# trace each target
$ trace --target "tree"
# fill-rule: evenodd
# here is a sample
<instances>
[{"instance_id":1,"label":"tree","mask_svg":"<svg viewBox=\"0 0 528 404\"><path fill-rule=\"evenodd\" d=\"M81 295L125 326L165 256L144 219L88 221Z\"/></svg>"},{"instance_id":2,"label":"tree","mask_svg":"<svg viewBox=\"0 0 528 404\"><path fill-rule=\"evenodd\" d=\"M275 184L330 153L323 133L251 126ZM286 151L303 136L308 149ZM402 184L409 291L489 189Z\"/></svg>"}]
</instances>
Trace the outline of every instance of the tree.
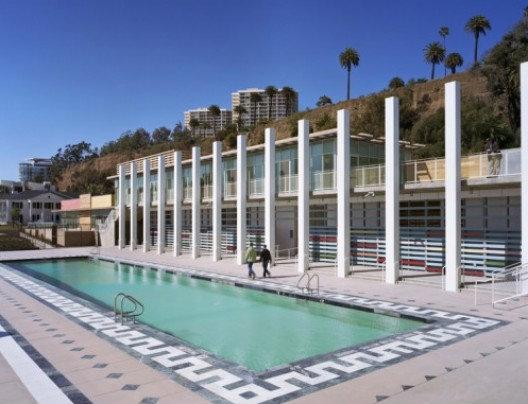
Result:
<instances>
[{"instance_id":1,"label":"tree","mask_svg":"<svg viewBox=\"0 0 528 404\"><path fill-rule=\"evenodd\" d=\"M176 123L171 133L170 137L173 142L180 141L182 140L185 134L185 131L181 122L177 122L179 123Z\"/></svg>"},{"instance_id":2,"label":"tree","mask_svg":"<svg viewBox=\"0 0 528 404\"><path fill-rule=\"evenodd\" d=\"M491 26L489 20L485 17L481 15L477 15L469 19L465 26L465 30L469 33L473 33L475 41L474 46L474 65L477 65L478 57L478 43L480 35L485 35L487 31L491 30Z\"/></svg>"},{"instance_id":3,"label":"tree","mask_svg":"<svg viewBox=\"0 0 528 404\"><path fill-rule=\"evenodd\" d=\"M171 136L171 132L168 128L164 127L160 127L155 129L152 133L152 139L153 143L160 143L167 142L169 141Z\"/></svg>"},{"instance_id":4,"label":"tree","mask_svg":"<svg viewBox=\"0 0 528 404\"><path fill-rule=\"evenodd\" d=\"M270 85L265 88L265 94L267 95L268 99L268 121L271 122L272 108L272 104L273 100L277 93L278 92L276 87Z\"/></svg>"},{"instance_id":5,"label":"tree","mask_svg":"<svg viewBox=\"0 0 528 404\"><path fill-rule=\"evenodd\" d=\"M444 64L445 67L450 69L452 74L456 74L456 69L457 67L461 67L463 64L463 60L462 56L458 53L454 52L447 55L445 59Z\"/></svg>"},{"instance_id":6,"label":"tree","mask_svg":"<svg viewBox=\"0 0 528 404\"><path fill-rule=\"evenodd\" d=\"M320 96L316 104L317 107L321 107L332 104L332 102L331 98L325 95L321 95L323 96Z\"/></svg>"},{"instance_id":7,"label":"tree","mask_svg":"<svg viewBox=\"0 0 528 404\"><path fill-rule=\"evenodd\" d=\"M291 87L287 86L284 86L281 90L281 94L283 95L285 99L286 115L289 116L292 112L292 106L293 104L296 100L297 94L295 90Z\"/></svg>"},{"instance_id":8,"label":"tree","mask_svg":"<svg viewBox=\"0 0 528 404\"><path fill-rule=\"evenodd\" d=\"M189 120L189 124L188 124L191 131L191 134L194 139L195 136L195 132L198 127L200 127L200 123L196 118L192 118Z\"/></svg>"},{"instance_id":9,"label":"tree","mask_svg":"<svg viewBox=\"0 0 528 404\"><path fill-rule=\"evenodd\" d=\"M518 133L520 126L520 98L519 89L520 85L519 64L528 60L528 43L526 39L528 36L528 19L527 10L524 11L523 19L514 26L512 30L505 34L501 41L490 50L484 59L482 71L487 78L487 85L489 90L495 99L494 101L506 105L506 113L510 128L514 133Z\"/></svg>"},{"instance_id":10,"label":"tree","mask_svg":"<svg viewBox=\"0 0 528 404\"><path fill-rule=\"evenodd\" d=\"M439 42L433 42L428 44L424 50L424 57L426 61L432 65L431 75L431 79L434 79L435 75L435 66L443 61L445 56L445 50Z\"/></svg>"},{"instance_id":11,"label":"tree","mask_svg":"<svg viewBox=\"0 0 528 404\"><path fill-rule=\"evenodd\" d=\"M444 50L447 52L446 43L446 37L448 36L450 32L448 27L446 26L442 26L439 30L439 34L442 39L442 42ZM444 65L444 77L447 75L446 68Z\"/></svg>"},{"instance_id":12,"label":"tree","mask_svg":"<svg viewBox=\"0 0 528 404\"><path fill-rule=\"evenodd\" d=\"M395 77L391 79L388 86L390 90L395 90L393 89L404 87L405 85L404 81L399 77Z\"/></svg>"},{"instance_id":13,"label":"tree","mask_svg":"<svg viewBox=\"0 0 528 404\"><path fill-rule=\"evenodd\" d=\"M256 125L257 123L257 105L262 101L262 97L260 93L255 92L250 94L250 103L253 104L252 113L253 111L253 124Z\"/></svg>"},{"instance_id":14,"label":"tree","mask_svg":"<svg viewBox=\"0 0 528 404\"><path fill-rule=\"evenodd\" d=\"M18 224L22 221L20 219L21 215L21 211L19 208L15 207L16 208L12 208L10 212L11 220L12 224L15 225L15 223Z\"/></svg>"},{"instance_id":15,"label":"tree","mask_svg":"<svg viewBox=\"0 0 528 404\"><path fill-rule=\"evenodd\" d=\"M203 130L202 137L205 138L207 134L207 130L211 128L211 124L210 126L207 122L201 122L199 125L202 130Z\"/></svg>"},{"instance_id":16,"label":"tree","mask_svg":"<svg viewBox=\"0 0 528 404\"><path fill-rule=\"evenodd\" d=\"M209 113L212 115L212 122L213 136L216 136L216 122L218 118L219 116L220 118L221 112L220 107L217 105L210 105L208 108Z\"/></svg>"},{"instance_id":17,"label":"tree","mask_svg":"<svg viewBox=\"0 0 528 404\"><path fill-rule=\"evenodd\" d=\"M350 98L350 79L351 71L352 67L357 67L359 64L360 58L359 54L356 49L352 48L347 48L340 53L339 59L341 67L347 70L347 100L351 99Z\"/></svg>"},{"instance_id":18,"label":"tree","mask_svg":"<svg viewBox=\"0 0 528 404\"><path fill-rule=\"evenodd\" d=\"M247 113L247 109L242 105L236 105L233 109L233 111L237 116L236 120L237 132L240 132L241 127L242 129L243 121L243 114Z\"/></svg>"}]
</instances>

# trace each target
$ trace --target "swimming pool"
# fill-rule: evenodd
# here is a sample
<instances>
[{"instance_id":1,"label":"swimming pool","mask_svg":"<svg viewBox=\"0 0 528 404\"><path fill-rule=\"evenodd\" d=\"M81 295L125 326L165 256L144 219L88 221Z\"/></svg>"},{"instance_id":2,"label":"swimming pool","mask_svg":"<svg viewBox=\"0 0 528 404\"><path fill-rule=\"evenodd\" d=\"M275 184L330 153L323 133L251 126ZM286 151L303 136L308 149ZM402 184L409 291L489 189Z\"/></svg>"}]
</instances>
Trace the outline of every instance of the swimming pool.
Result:
<instances>
[{"instance_id":1,"label":"swimming pool","mask_svg":"<svg viewBox=\"0 0 528 404\"><path fill-rule=\"evenodd\" d=\"M395 334L415 330L423 326L422 322L290 297L158 271L150 271L143 267L89 259L64 259L60 260L18 262L14 267L40 279L108 307L112 307L114 296L120 292L129 293L145 304L145 312L140 319L143 323L175 336L194 346L212 353L225 360L239 364L252 371L259 372L314 356L365 343Z\"/></svg>"}]
</instances>

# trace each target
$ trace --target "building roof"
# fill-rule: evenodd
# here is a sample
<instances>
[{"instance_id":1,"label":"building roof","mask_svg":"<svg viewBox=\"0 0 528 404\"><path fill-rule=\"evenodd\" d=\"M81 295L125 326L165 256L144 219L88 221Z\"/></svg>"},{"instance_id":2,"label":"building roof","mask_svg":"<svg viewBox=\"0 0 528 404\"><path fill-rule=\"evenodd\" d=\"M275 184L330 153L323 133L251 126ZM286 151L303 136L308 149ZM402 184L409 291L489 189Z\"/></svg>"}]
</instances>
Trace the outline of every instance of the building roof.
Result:
<instances>
[{"instance_id":1,"label":"building roof","mask_svg":"<svg viewBox=\"0 0 528 404\"><path fill-rule=\"evenodd\" d=\"M25 200L37 198L39 196L45 194L52 194L61 197L65 199L72 199L69 195L55 191L47 190L28 190L18 193L4 194L0 194L0 199L5 200Z\"/></svg>"}]
</instances>

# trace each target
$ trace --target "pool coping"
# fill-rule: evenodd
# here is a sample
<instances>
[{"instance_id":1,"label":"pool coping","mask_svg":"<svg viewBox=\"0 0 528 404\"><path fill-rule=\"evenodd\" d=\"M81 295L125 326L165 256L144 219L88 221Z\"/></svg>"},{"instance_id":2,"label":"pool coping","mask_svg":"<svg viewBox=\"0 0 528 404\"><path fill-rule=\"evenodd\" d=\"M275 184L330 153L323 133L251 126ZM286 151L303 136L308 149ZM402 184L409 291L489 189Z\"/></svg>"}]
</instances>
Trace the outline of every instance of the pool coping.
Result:
<instances>
[{"instance_id":1,"label":"pool coping","mask_svg":"<svg viewBox=\"0 0 528 404\"><path fill-rule=\"evenodd\" d=\"M386 367L457 342L474 335L506 325L506 321L380 300L324 291L316 295L304 292L293 286L257 280L251 280L194 269L100 256L96 259L142 267L146 270L156 270L160 273L173 274L302 299L385 315L389 315L425 322L423 326L414 331L395 334L350 347L304 359L261 372L255 372L235 363L230 362L171 335L143 324L123 325L114 322L112 313L100 305L36 278L6 264L0 263L0 276L17 287L53 309L61 312L73 321L107 340L148 365L168 375L173 380L213 402L240 402L257 403L270 401L283 402L338 384L378 369ZM86 258L95 258L87 253Z\"/></svg>"}]
</instances>

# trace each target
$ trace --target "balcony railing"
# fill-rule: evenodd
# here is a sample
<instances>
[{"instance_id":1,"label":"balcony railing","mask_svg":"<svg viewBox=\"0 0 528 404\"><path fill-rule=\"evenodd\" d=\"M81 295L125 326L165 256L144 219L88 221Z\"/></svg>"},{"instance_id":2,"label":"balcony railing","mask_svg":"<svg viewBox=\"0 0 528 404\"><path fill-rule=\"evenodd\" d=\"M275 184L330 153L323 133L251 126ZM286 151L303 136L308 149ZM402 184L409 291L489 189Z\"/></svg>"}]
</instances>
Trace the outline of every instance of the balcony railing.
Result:
<instances>
[{"instance_id":1,"label":"balcony railing","mask_svg":"<svg viewBox=\"0 0 528 404\"><path fill-rule=\"evenodd\" d=\"M277 189L278 193L283 195L294 194L297 192L298 179L298 175L291 175L287 176L279 176L277 183Z\"/></svg>"},{"instance_id":2,"label":"balcony railing","mask_svg":"<svg viewBox=\"0 0 528 404\"><path fill-rule=\"evenodd\" d=\"M236 181L232 181L234 182L225 182L224 185L224 198L235 198L237 193L237 185Z\"/></svg>"},{"instance_id":3,"label":"balcony railing","mask_svg":"<svg viewBox=\"0 0 528 404\"><path fill-rule=\"evenodd\" d=\"M256 178L258 179L253 179L248 181L248 193L250 197L253 196L262 196L264 193L264 180L261 178Z\"/></svg>"},{"instance_id":4,"label":"balcony railing","mask_svg":"<svg viewBox=\"0 0 528 404\"><path fill-rule=\"evenodd\" d=\"M336 189L336 171L324 171L318 172L313 173L311 187L312 191L331 191Z\"/></svg>"},{"instance_id":5,"label":"balcony railing","mask_svg":"<svg viewBox=\"0 0 528 404\"><path fill-rule=\"evenodd\" d=\"M488 154L484 153L461 157L461 177L464 179L470 179L496 177L506 177L520 174L520 149L508 149L499 153L493 154ZM417 160L405 162L401 164L401 177L403 182L414 184L441 181L445 179L445 158L435 158L431 159ZM385 165L370 165L354 168L351 172L351 186L356 187L362 187L383 186L385 183Z\"/></svg>"},{"instance_id":6,"label":"balcony railing","mask_svg":"<svg viewBox=\"0 0 528 404\"><path fill-rule=\"evenodd\" d=\"M183 199L187 201L188 201L192 199L192 187L184 187L183 190Z\"/></svg>"},{"instance_id":7,"label":"balcony railing","mask_svg":"<svg viewBox=\"0 0 528 404\"><path fill-rule=\"evenodd\" d=\"M166 202L168 202L172 203L173 201L173 188L171 187L166 189Z\"/></svg>"},{"instance_id":8,"label":"balcony railing","mask_svg":"<svg viewBox=\"0 0 528 404\"><path fill-rule=\"evenodd\" d=\"M202 195L202 199L211 200L213 197L213 186L211 185L203 185L201 188Z\"/></svg>"}]
</instances>

